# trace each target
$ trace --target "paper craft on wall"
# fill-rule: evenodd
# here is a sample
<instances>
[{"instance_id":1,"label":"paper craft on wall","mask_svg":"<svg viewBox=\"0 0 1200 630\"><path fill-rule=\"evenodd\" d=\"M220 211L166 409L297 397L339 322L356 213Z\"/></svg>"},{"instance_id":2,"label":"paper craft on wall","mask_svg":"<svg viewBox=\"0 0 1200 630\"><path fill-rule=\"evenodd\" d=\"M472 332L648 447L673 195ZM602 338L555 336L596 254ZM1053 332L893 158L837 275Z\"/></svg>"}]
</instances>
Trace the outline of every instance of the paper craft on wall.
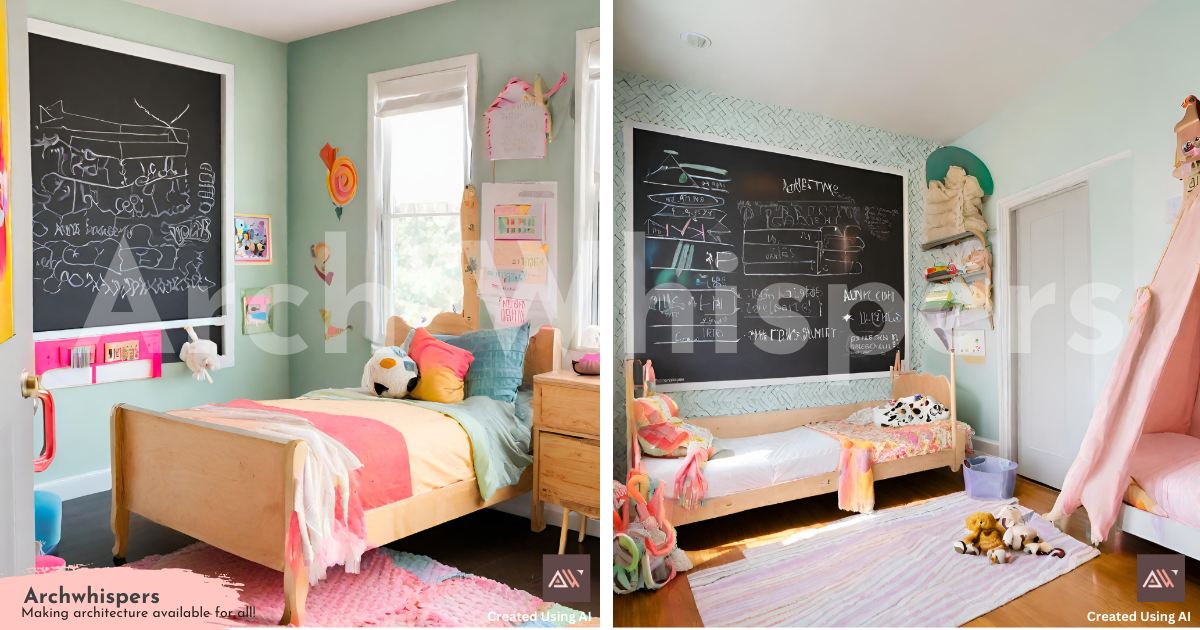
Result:
<instances>
[{"instance_id":1,"label":"paper craft on wall","mask_svg":"<svg viewBox=\"0 0 1200 630\"><path fill-rule=\"evenodd\" d=\"M327 188L335 207L335 213L340 221L343 207L351 202L356 193L358 181L356 169L352 161L345 156L337 157L337 150L327 143L320 151L320 156L328 170L326 178Z\"/></svg>"},{"instance_id":2,"label":"paper craft on wall","mask_svg":"<svg viewBox=\"0 0 1200 630\"><path fill-rule=\"evenodd\" d=\"M478 295L524 301L528 307L523 316L527 319L534 315L554 317L558 297L556 283L557 185L554 181L541 183L483 184L481 215L483 251ZM498 322L506 315L499 300L489 300L488 305L494 322Z\"/></svg>"},{"instance_id":3,"label":"paper craft on wall","mask_svg":"<svg viewBox=\"0 0 1200 630\"><path fill-rule=\"evenodd\" d=\"M234 223L235 229L235 263L240 264L270 264L272 260L271 233L271 217L267 215L235 215Z\"/></svg>"},{"instance_id":4,"label":"paper craft on wall","mask_svg":"<svg viewBox=\"0 0 1200 630\"><path fill-rule=\"evenodd\" d=\"M526 322L526 303L524 300L509 298L499 298L499 317L495 324L497 328L518 326Z\"/></svg>"},{"instance_id":5,"label":"paper craft on wall","mask_svg":"<svg viewBox=\"0 0 1200 630\"><path fill-rule=\"evenodd\" d=\"M273 292L270 287L253 289L243 289L241 296L243 314L242 333L246 335L270 332L273 330Z\"/></svg>"},{"instance_id":6,"label":"paper craft on wall","mask_svg":"<svg viewBox=\"0 0 1200 630\"><path fill-rule=\"evenodd\" d=\"M310 253L315 259L314 268L319 277L328 285L332 285L334 275L332 271L325 271L325 265L330 257L330 249L328 245L324 243L319 243L310 247Z\"/></svg>"},{"instance_id":7,"label":"paper craft on wall","mask_svg":"<svg viewBox=\"0 0 1200 630\"><path fill-rule=\"evenodd\" d=\"M564 72L559 81L550 91L543 94L541 76L537 75L533 86L514 76L486 112L489 159L494 160L543 158L546 154L546 144L552 141L552 123L547 101L567 80Z\"/></svg>"},{"instance_id":8,"label":"paper craft on wall","mask_svg":"<svg viewBox=\"0 0 1200 630\"><path fill-rule=\"evenodd\" d=\"M331 318L332 314L330 311L323 309L319 309L324 326L324 337L326 341L338 336L347 330L352 329L352 326L348 325L344 328L338 328L331 325Z\"/></svg>"},{"instance_id":9,"label":"paper craft on wall","mask_svg":"<svg viewBox=\"0 0 1200 630\"><path fill-rule=\"evenodd\" d=\"M958 356L963 357L965 362L975 364L983 364L985 360L985 352L984 331L980 329L954 329L954 349Z\"/></svg>"}]
</instances>

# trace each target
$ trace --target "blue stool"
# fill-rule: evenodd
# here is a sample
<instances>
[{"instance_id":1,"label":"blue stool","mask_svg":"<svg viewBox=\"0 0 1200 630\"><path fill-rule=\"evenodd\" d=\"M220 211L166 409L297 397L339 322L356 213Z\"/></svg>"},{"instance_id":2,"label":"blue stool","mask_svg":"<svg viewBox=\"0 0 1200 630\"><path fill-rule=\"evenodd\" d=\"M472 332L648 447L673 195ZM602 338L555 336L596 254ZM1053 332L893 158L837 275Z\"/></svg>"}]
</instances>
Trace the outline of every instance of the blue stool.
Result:
<instances>
[{"instance_id":1,"label":"blue stool","mask_svg":"<svg viewBox=\"0 0 1200 630\"><path fill-rule=\"evenodd\" d=\"M42 552L49 555L54 552L61 539L62 500L60 496L52 492L46 491L34 491L35 521L35 540L43 542Z\"/></svg>"}]
</instances>

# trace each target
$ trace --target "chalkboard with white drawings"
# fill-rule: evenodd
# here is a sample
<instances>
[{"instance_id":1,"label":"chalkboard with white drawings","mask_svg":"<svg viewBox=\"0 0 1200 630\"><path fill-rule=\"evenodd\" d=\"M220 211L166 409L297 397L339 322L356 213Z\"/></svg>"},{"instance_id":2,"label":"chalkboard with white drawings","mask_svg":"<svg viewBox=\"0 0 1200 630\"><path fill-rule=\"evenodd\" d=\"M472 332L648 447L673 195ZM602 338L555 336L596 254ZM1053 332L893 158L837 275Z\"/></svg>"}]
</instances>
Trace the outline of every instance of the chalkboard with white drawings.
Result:
<instances>
[{"instance_id":1,"label":"chalkboard with white drawings","mask_svg":"<svg viewBox=\"0 0 1200 630\"><path fill-rule=\"evenodd\" d=\"M635 358L652 360L660 388L667 390L728 387L808 380L824 380L887 372L898 350L903 358L907 328L906 180L899 171L736 143L728 140L627 123L627 202L632 232L632 339Z\"/></svg>"},{"instance_id":2,"label":"chalkboard with white drawings","mask_svg":"<svg viewBox=\"0 0 1200 630\"><path fill-rule=\"evenodd\" d=\"M29 38L31 141L33 186L34 332L215 317L223 314L218 293L222 279L222 77L217 74L30 33Z\"/></svg>"}]
</instances>

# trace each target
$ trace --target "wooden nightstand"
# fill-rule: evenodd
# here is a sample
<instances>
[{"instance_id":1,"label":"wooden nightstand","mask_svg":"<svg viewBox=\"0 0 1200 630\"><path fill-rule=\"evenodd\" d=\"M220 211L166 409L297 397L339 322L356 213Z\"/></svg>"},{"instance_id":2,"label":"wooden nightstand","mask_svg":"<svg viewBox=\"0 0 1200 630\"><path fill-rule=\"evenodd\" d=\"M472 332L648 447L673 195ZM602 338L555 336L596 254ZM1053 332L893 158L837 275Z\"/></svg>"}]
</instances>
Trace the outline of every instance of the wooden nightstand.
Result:
<instances>
[{"instance_id":1,"label":"wooden nightstand","mask_svg":"<svg viewBox=\"0 0 1200 630\"><path fill-rule=\"evenodd\" d=\"M559 554L565 553L570 512L580 513L579 540L584 540L588 518L600 519L600 376L579 376L570 370L560 370L534 376L533 420L532 439L534 463L531 515L531 529L537 533L545 528L543 502L556 504L564 508Z\"/></svg>"}]
</instances>

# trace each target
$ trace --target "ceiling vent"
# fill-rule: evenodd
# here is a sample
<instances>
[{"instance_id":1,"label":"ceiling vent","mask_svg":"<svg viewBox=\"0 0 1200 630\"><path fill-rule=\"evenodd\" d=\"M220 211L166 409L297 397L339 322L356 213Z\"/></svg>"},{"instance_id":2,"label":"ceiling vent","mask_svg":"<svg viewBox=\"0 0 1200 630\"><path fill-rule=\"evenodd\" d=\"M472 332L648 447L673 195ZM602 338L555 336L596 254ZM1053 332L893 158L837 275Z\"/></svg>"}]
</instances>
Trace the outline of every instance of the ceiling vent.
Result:
<instances>
[{"instance_id":1,"label":"ceiling vent","mask_svg":"<svg viewBox=\"0 0 1200 630\"><path fill-rule=\"evenodd\" d=\"M699 49L705 49L711 46L711 39L704 35L693 32L683 32L680 36L683 41L690 46Z\"/></svg>"}]
</instances>

